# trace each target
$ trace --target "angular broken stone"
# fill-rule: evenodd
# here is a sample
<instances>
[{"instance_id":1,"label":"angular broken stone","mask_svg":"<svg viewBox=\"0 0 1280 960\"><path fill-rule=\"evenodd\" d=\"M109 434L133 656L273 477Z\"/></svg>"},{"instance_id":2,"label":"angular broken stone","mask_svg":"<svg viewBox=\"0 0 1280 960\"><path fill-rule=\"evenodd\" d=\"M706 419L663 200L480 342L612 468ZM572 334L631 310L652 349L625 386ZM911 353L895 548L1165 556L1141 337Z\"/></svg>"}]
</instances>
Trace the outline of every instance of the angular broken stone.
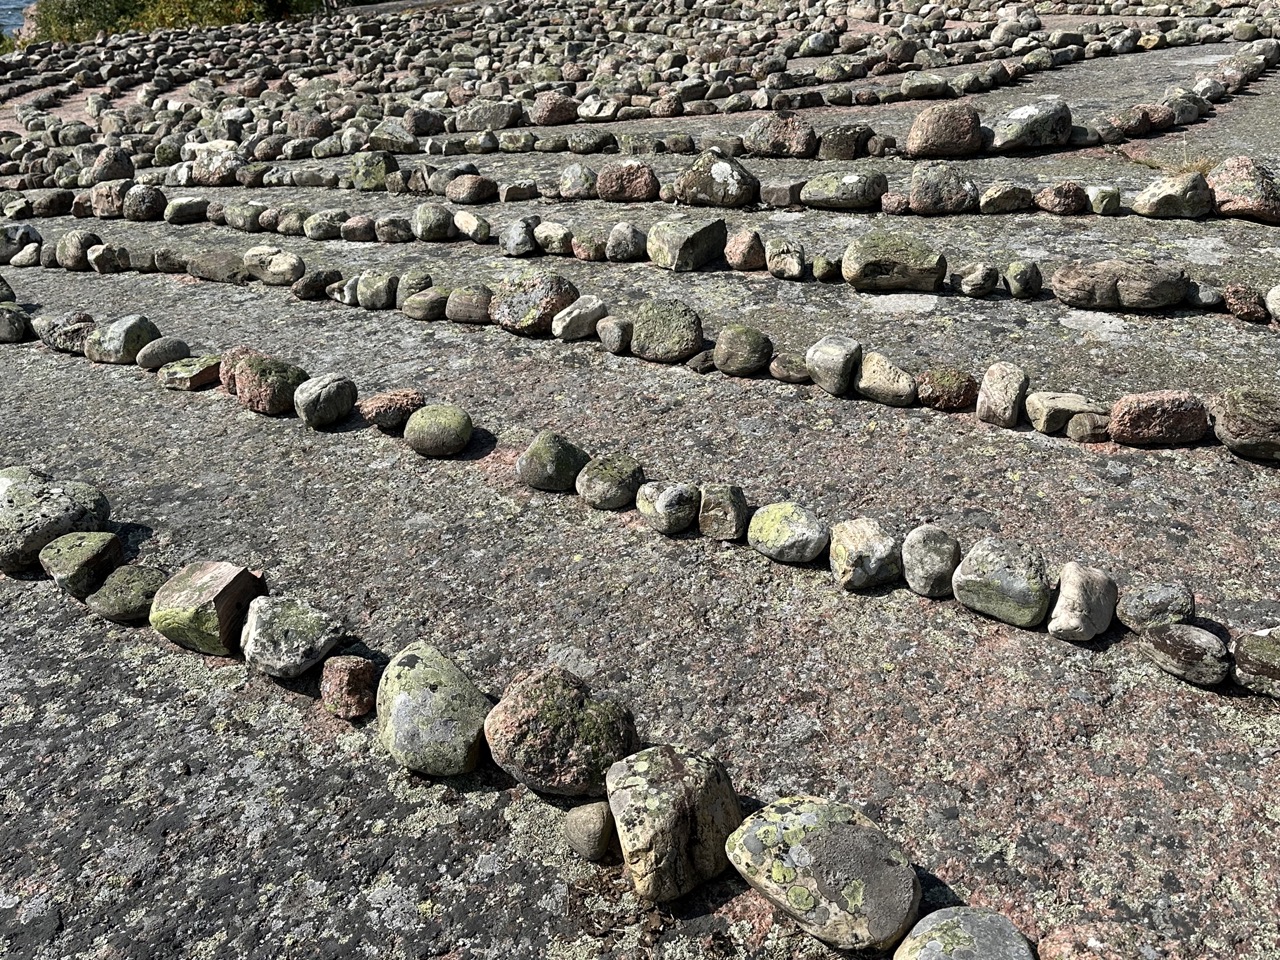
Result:
<instances>
[{"instance_id":1,"label":"angular broken stone","mask_svg":"<svg viewBox=\"0 0 1280 960\"><path fill-rule=\"evenodd\" d=\"M639 744L631 710L616 701L594 698L587 682L559 666L529 670L516 676L484 721L485 734L495 763L519 781L541 792L567 796L602 796L605 792L605 775L613 764L634 752Z\"/></svg>"},{"instance_id":2,"label":"angular broken stone","mask_svg":"<svg viewBox=\"0 0 1280 960\"><path fill-rule=\"evenodd\" d=\"M894 583L902 576L902 557L900 545L895 537L878 522L870 518L862 517L838 523L831 528L830 551L830 566L837 582L845 590L866 590Z\"/></svg>"},{"instance_id":3,"label":"angular broken stone","mask_svg":"<svg viewBox=\"0 0 1280 960\"><path fill-rule=\"evenodd\" d=\"M727 772L716 758L676 746L661 745L645 749L614 764L605 776L609 804L615 818L624 861L638 897L661 903L680 897L722 873L728 866L724 843L741 822L741 809Z\"/></svg>"},{"instance_id":4,"label":"angular broken stone","mask_svg":"<svg viewBox=\"0 0 1280 960\"><path fill-rule=\"evenodd\" d=\"M1117 599L1117 588L1111 577L1100 569L1082 565L1073 561L1065 564L1060 573L1059 593L1049 621L1048 632L1052 637L1077 643L1087 643L1107 630L1113 618Z\"/></svg>"},{"instance_id":5,"label":"angular broken stone","mask_svg":"<svg viewBox=\"0 0 1280 960\"><path fill-rule=\"evenodd\" d=\"M157 590L152 603L150 622L152 628L176 644L208 655L232 657L238 650L242 623L252 600L265 593L266 587L261 577L240 566L220 561L197 561L184 567Z\"/></svg>"},{"instance_id":6,"label":"angular broken stone","mask_svg":"<svg viewBox=\"0 0 1280 960\"><path fill-rule=\"evenodd\" d=\"M294 598L261 596L250 603L241 636L241 646L246 662L262 672L274 677L287 678L296 677L323 659L341 637L341 630L329 616L306 601Z\"/></svg>"},{"instance_id":7,"label":"angular broken stone","mask_svg":"<svg viewBox=\"0 0 1280 960\"><path fill-rule=\"evenodd\" d=\"M873 230L853 240L847 247L841 259L843 279L857 290L878 292L907 291L933 292L940 289L946 274L946 258L918 240L904 234L885 230Z\"/></svg>"},{"instance_id":8,"label":"angular broken stone","mask_svg":"<svg viewBox=\"0 0 1280 960\"><path fill-rule=\"evenodd\" d=\"M1073 416L1086 413L1104 415L1109 411L1105 405L1093 402L1078 394L1050 392L1036 392L1026 395L1025 407L1028 418L1036 431L1045 434L1055 434L1061 432Z\"/></svg>"},{"instance_id":9,"label":"angular broken stone","mask_svg":"<svg viewBox=\"0 0 1280 960\"><path fill-rule=\"evenodd\" d=\"M377 697L377 719L380 739L395 761L404 767L429 776L455 776L474 770L479 761L483 739L483 725L490 708L489 700L454 662L426 641L414 641L399 652L386 667L379 683Z\"/></svg>"},{"instance_id":10,"label":"angular broken stone","mask_svg":"<svg viewBox=\"0 0 1280 960\"><path fill-rule=\"evenodd\" d=\"M730 863L755 890L794 919L805 932L838 949L877 952L891 949L916 920L922 893L920 882L905 853L869 819L852 806L811 796L793 796L777 800L745 819L725 844Z\"/></svg>"},{"instance_id":11,"label":"angular broken stone","mask_svg":"<svg viewBox=\"0 0 1280 960\"><path fill-rule=\"evenodd\" d=\"M957 600L968 608L1014 626L1029 628L1039 625L1044 619L1050 605L1051 587L1043 558L1038 551L1020 542L985 537L974 545L964 557L953 576L952 588Z\"/></svg>"},{"instance_id":12,"label":"angular broken stone","mask_svg":"<svg viewBox=\"0 0 1280 960\"><path fill-rule=\"evenodd\" d=\"M637 491L645 481L642 467L638 460L628 454L614 453L590 460L577 475L575 485L577 493L593 508L603 510L621 510L630 508L635 504Z\"/></svg>"},{"instance_id":13,"label":"angular broken stone","mask_svg":"<svg viewBox=\"0 0 1280 960\"><path fill-rule=\"evenodd\" d=\"M82 532L63 535L41 549L38 556L41 566L60 589L77 599L84 600L101 586L108 576L123 560L123 545L116 535L108 532Z\"/></svg>"},{"instance_id":14,"label":"angular broken stone","mask_svg":"<svg viewBox=\"0 0 1280 960\"><path fill-rule=\"evenodd\" d=\"M1204 437L1209 428L1208 410L1203 400L1189 391L1163 390L1139 394L1130 394L1120 398L1112 406L1108 428L1111 439L1118 443L1133 446L1170 446L1196 443Z\"/></svg>"},{"instance_id":15,"label":"angular broken stone","mask_svg":"<svg viewBox=\"0 0 1280 960\"><path fill-rule=\"evenodd\" d=\"M805 357L806 366L810 377L814 383L833 396L844 396L853 384L862 353L862 345L852 338L834 335L824 337L809 348Z\"/></svg>"},{"instance_id":16,"label":"angular broken stone","mask_svg":"<svg viewBox=\"0 0 1280 960\"><path fill-rule=\"evenodd\" d=\"M320 688L321 701L328 712L343 719L356 719L366 715L373 710L376 702L377 669L374 662L364 657L350 655L332 657L325 660L322 672Z\"/></svg>"},{"instance_id":17,"label":"angular broken stone","mask_svg":"<svg viewBox=\"0 0 1280 960\"><path fill-rule=\"evenodd\" d=\"M166 389L185 391L193 391L217 384L220 379L222 360L221 354L197 357L192 357L166 364L157 371L157 382Z\"/></svg>"},{"instance_id":18,"label":"angular broken stone","mask_svg":"<svg viewBox=\"0 0 1280 960\"><path fill-rule=\"evenodd\" d=\"M1177 306L1185 297L1190 283L1182 268L1165 266L1147 261L1113 259L1096 262L1074 261L1059 269L1050 280L1054 296L1069 306L1091 310L1115 310L1120 309L1151 310Z\"/></svg>"},{"instance_id":19,"label":"angular broken stone","mask_svg":"<svg viewBox=\"0 0 1280 960\"><path fill-rule=\"evenodd\" d=\"M299 416L308 426L317 429L333 425L347 418L353 409L358 398L358 390L355 383L347 377L336 375L326 375L309 379L298 385L294 392L294 407Z\"/></svg>"},{"instance_id":20,"label":"angular broken stone","mask_svg":"<svg viewBox=\"0 0 1280 960\"><path fill-rule=\"evenodd\" d=\"M990 366L984 376L978 393L976 414L978 419L1005 428L1017 427L1030 379L1022 369L1011 363L999 361Z\"/></svg>"},{"instance_id":21,"label":"angular broken stone","mask_svg":"<svg viewBox=\"0 0 1280 960\"><path fill-rule=\"evenodd\" d=\"M709 220L689 220L679 219L663 220L651 227L647 235L646 247L648 257L656 266L678 272L694 271L724 255L727 236L725 221L721 218Z\"/></svg>"},{"instance_id":22,"label":"angular broken stone","mask_svg":"<svg viewBox=\"0 0 1280 960\"><path fill-rule=\"evenodd\" d=\"M734 484L712 483L701 486L701 499L698 517L698 523L700 535L719 541L736 541L746 535L750 517L750 510L743 490Z\"/></svg>"},{"instance_id":23,"label":"angular broken stone","mask_svg":"<svg viewBox=\"0 0 1280 960\"><path fill-rule=\"evenodd\" d=\"M655 481L642 484L636 492L636 508L652 528L665 535L672 536L682 532L692 526L699 516L701 493L698 487L690 483L661 481Z\"/></svg>"}]
</instances>

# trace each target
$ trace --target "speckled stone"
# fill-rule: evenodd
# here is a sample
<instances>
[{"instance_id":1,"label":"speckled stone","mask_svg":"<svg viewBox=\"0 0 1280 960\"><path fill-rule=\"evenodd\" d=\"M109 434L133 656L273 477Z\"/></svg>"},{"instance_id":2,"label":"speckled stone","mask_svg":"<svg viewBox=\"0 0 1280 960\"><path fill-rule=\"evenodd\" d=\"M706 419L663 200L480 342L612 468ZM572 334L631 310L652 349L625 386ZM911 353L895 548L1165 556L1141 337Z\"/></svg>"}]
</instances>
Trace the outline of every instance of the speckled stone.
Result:
<instances>
[{"instance_id":1,"label":"speckled stone","mask_svg":"<svg viewBox=\"0 0 1280 960\"><path fill-rule=\"evenodd\" d=\"M242 623L252 600L266 591L263 579L244 568L221 561L197 561L181 569L157 590L152 603L150 621L152 628L172 642L197 652L217 656L230 656L238 651Z\"/></svg>"},{"instance_id":2,"label":"speckled stone","mask_svg":"<svg viewBox=\"0 0 1280 960\"><path fill-rule=\"evenodd\" d=\"M274 677L287 678L296 677L321 661L339 640L341 632L339 626L325 613L304 600L288 597L263 597L254 598L250 604L241 636L241 647L246 661L257 670Z\"/></svg>"},{"instance_id":3,"label":"speckled stone","mask_svg":"<svg viewBox=\"0 0 1280 960\"><path fill-rule=\"evenodd\" d=\"M1225 642L1214 633L1185 623L1159 625L1148 629L1138 636L1138 649L1162 670L1174 676L1200 686L1215 686L1227 678L1231 667L1231 659Z\"/></svg>"},{"instance_id":4,"label":"speckled stone","mask_svg":"<svg viewBox=\"0 0 1280 960\"><path fill-rule=\"evenodd\" d=\"M364 657L348 655L331 657L324 661L320 686L321 702L329 713L343 719L356 719L366 715L373 710L376 702L377 669L374 662Z\"/></svg>"},{"instance_id":5,"label":"speckled stone","mask_svg":"<svg viewBox=\"0 0 1280 960\"><path fill-rule=\"evenodd\" d=\"M19 466L0 470L0 572L15 573L35 563L41 550L58 538L66 534L99 531L109 518L110 508L105 496L95 488L81 482L57 481L46 474Z\"/></svg>"},{"instance_id":6,"label":"speckled stone","mask_svg":"<svg viewBox=\"0 0 1280 960\"><path fill-rule=\"evenodd\" d=\"M182 391L196 391L219 383L222 370L222 357L218 355L208 355L199 357L192 357L166 364L157 371L157 382L166 389Z\"/></svg>"},{"instance_id":7,"label":"speckled stone","mask_svg":"<svg viewBox=\"0 0 1280 960\"><path fill-rule=\"evenodd\" d=\"M891 948L915 921L921 898L921 886L906 854L867 817L849 805L806 795L781 798L748 817L726 842L728 859L746 881L774 904L792 917L804 931L837 948L880 952Z\"/></svg>"},{"instance_id":8,"label":"speckled stone","mask_svg":"<svg viewBox=\"0 0 1280 960\"><path fill-rule=\"evenodd\" d=\"M1187 584L1180 582L1146 584L1130 588L1120 596L1116 609L1116 617L1132 631L1138 633L1152 627L1168 624L1185 622L1195 616L1195 601L1193 592Z\"/></svg>"},{"instance_id":9,"label":"speckled stone","mask_svg":"<svg viewBox=\"0 0 1280 960\"><path fill-rule=\"evenodd\" d=\"M557 492L574 490L577 476L590 460L589 455L566 438L552 431L547 430L540 432L516 461L515 472L521 482L534 489Z\"/></svg>"},{"instance_id":10,"label":"speckled stone","mask_svg":"<svg viewBox=\"0 0 1280 960\"><path fill-rule=\"evenodd\" d=\"M703 349L703 331L700 317L693 309L678 301L655 299L644 302L632 317L631 351L636 356L646 360L663 363L682 363Z\"/></svg>"},{"instance_id":11,"label":"speckled stone","mask_svg":"<svg viewBox=\"0 0 1280 960\"><path fill-rule=\"evenodd\" d=\"M414 388L403 388L385 391L360 400L356 407L365 421L380 430L392 433L403 430L412 414L426 405L426 398L422 391Z\"/></svg>"},{"instance_id":12,"label":"speckled stone","mask_svg":"<svg viewBox=\"0 0 1280 960\"><path fill-rule=\"evenodd\" d=\"M649 526L661 533L670 536L683 532L693 525L698 518L701 504L701 491L697 486L684 482L652 481L639 486L636 496L636 508Z\"/></svg>"},{"instance_id":13,"label":"speckled stone","mask_svg":"<svg viewBox=\"0 0 1280 960\"><path fill-rule=\"evenodd\" d=\"M903 541L901 553L904 576L909 588L916 594L937 599L948 597L952 595L952 577L961 560L960 546L956 538L942 528L932 524L924 524L912 530Z\"/></svg>"},{"instance_id":14,"label":"speckled stone","mask_svg":"<svg viewBox=\"0 0 1280 960\"><path fill-rule=\"evenodd\" d=\"M618 843L614 817L607 801L580 805L570 810L566 815L563 827L564 837L571 848L585 859L593 862L603 860Z\"/></svg>"},{"instance_id":15,"label":"speckled stone","mask_svg":"<svg viewBox=\"0 0 1280 960\"><path fill-rule=\"evenodd\" d=\"M331 374L309 379L298 386L294 394L294 404L299 417L310 427L320 429L340 422L349 416L358 398L358 389L351 379L343 376Z\"/></svg>"},{"instance_id":16,"label":"speckled stone","mask_svg":"<svg viewBox=\"0 0 1280 960\"><path fill-rule=\"evenodd\" d=\"M894 583L902 576L901 548L896 538L874 519L862 517L836 524L831 528L830 565L838 585L847 590L866 590Z\"/></svg>"},{"instance_id":17,"label":"speckled stone","mask_svg":"<svg viewBox=\"0 0 1280 960\"><path fill-rule=\"evenodd\" d=\"M702 485L698 521L699 531L703 537L720 541L734 541L742 539L746 535L751 514L744 492L738 485L720 483Z\"/></svg>"},{"instance_id":18,"label":"speckled stone","mask_svg":"<svg viewBox=\"0 0 1280 960\"><path fill-rule=\"evenodd\" d=\"M242 406L254 412L270 416L284 415L294 411L294 393L297 387L310 377L305 370L293 364L270 357L249 356L237 362L235 376L236 394Z\"/></svg>"},{"instance_id":19,"label":"speckled stone","mask_svg":"<svg viewBox=\"0 0 1280 960\"><path fill-rule=\"evenodd\" d=\"M489 304L490 319L505 330L522 335L539 336L552 334L554 317L580 298L578 290L570 280L557 274L540 271L529 271L514 279L502 282L495 288Z\"/></svg>"},{"instance_id":20,"label":"speckled stone","mask_svg":"<svg viewBox=\"0 0 1280 960\"><path fill-rule=\"evenodd\" d=\"M1269 629L1249 633L1236 638L1232 646L1233 657L1232 678L1237 684L1253 692L1280 699L1280 626Z\"/></svg>"},{"instance_id":21,"label":"speckled stone","mask_svg":"<svg viewBox=\"0 0 1280 960\"><path fill-rule=\"evenodd\" d=\"M1020 542L986 538L974 545L958 566L952 580L952 588L957 600L969 608L1015 626L1027 628L1035 627L1043 621L1049 608L1051 589L1043 558L1038 551Z\"/></svg>"},{"instance_id":22,"label":"speckled stone","mask_svg":"<svg viewBox=\"0 0 1280 960\"><path fill-rule=\"evenodd\" d=\"M1036 960L1028 941L1006 917L988 909L959 906L943 908L921 919L910 931L893 955L893 960Z\"/></svg>"},{"instance_id":23,"label":"speckled stone","mask_svg":"<svg viewBox=\"0 0 1280 960\"><path fill-rule=\"evenodd\" d=\"M1212 404L1215 432L1220 442L1236 455L1265 460L1280 460L1280 391L1262 388L1238 387L1226 390Z\"/></svg>"},{"instance_id":24,"label":"speckled stone","mask_svg":"<svg viewBox=\"0 0 1280 960\"><path fill-rule=\"evenodd\" d=\"M86 598L86 604L90 611L104 619L123 624L134 624L144 622L148 619L155 593L170 578L164 570L146 566L121 566L113 571L98 590Z\"/></svg>"},{"instance_id":25,"label":"speckled stone","mask_svg":"<svg viewBox=\"0 0 1280 960\"><path fill-rule=\"evenodd\" d=\"M150 343L161 337L161 332L149 318L139 315L131 315L106 324L100 324L89 334L84 344L84 354L89 360L101 363L126 365L135 363L139 352Z\"/></svg>"},{"instance_id":26,"label":"speckled stone","mask_svg":"<svg viewBox=\"0 0 1280 960\"><path fill-rule=\"evenodd\" d=\"M1072 561L1064 565L1060 574L1058 595L1048 626L1049 634L1058 639L1079 643L1087 643L1108 629L1112 621L1117 599L1117 589L1114 581L1105 571Z\"/></svg>"},{"instance_id":27,"label":"speckled stone","mask_svg":"<svg viewBox=\"0 0 1280 960\"><path fill-rule=\"evenodd\" d=\"M850 337L831 335L821 339L808 348L805 359L809 375L814 383L833 396L844 396L852 386L862 354L862 345Z\"/></svg>"},{"instance_id":28,"label":"speckled stone","mask_svg":"<svg viewBox=\"0 0 1280 960\"><path fill-rule=\"evenodd\" d=\"M645 481L642 467L638 460L628 454L614 453L592 459L580 471L575 482L576 492L593 508L601 510L624 510L634 505L637 491Z\"/></svg>"},{"instance_id":29,"label":"speckled stone","mask_svg":"<svg viewBox=\"0 0 1280 960\"><path fill-rule=\"evenodd\" d=\"M98 589L109 575L123 561L123 545L115 534L106 532L77 532L58 537L40 550L38 557L41 566L62 591L82 601Z\"/></svg>"},{"instance_id":30,"label":"speckled stone","mask_svg":"<svg viewBox=\"0 0 1280 960\"><path fill-rule=\"evenodd\" d=\"M728 866L724 842L741 823L741 808L726 769L714 757L677 746L661 745L645 749L612 765L605 778L608 800L616 822L624 860L637 895L646 900L664 902L680 897L723 872Z\"/></svg>"},{"instance_id":31,"label":"speckled stone","mask_svg":"<svg viewBox=\"0 0 1280 960\"><path fill-rule=\"evenodd\" d=\"M605 774L613 764L632 753L639 746L632 712L619 702L592 697L589 685L566 669L555 666L528 671L516 676L485 720L484 730L495 763L521 782L541 792L567 796L602 796L605 791Z\"/></svg>"},{"instance_id":32,"label":"speckled stone","mask_svg":"<svg viewBox=\"0 0 1280 960\"><path fill-rule=\"evenodd\" d=\"M748 528L748 541L752 547L770 559L785 563L805 563L815 560L826 548L830 538L830 528L811 511L797 503L786 501L763 506L753 515Z\"/></svg>"},{"instance_id":33,"label":"speckled stone","mask_svg":"<svg viewBox=\"0 0 1280 960\"><path fill-rule=\"evenodd\" d=\"M1029 382L1027 375L1020 367L1008 362L998 361L990 366L985 374L978 392L976 414L979 419L1001 427L1012 428L1016 426L1020 417Z\"/></svg>"},{"instance_id":34,"label":"speckled stone","mask_svg":"<svg viewBox=\"0 0 1280 960\"><path fill-rule=\"evenodd\" d=\"M461 669L435 647L424 641L414 641L390 660L380 680L377 697L378 728L380 739L397 763L412 770L431 776L454 776L474 770L480 759L484 720L490 709L490 702Z\"/></svg>"}]
</instances>

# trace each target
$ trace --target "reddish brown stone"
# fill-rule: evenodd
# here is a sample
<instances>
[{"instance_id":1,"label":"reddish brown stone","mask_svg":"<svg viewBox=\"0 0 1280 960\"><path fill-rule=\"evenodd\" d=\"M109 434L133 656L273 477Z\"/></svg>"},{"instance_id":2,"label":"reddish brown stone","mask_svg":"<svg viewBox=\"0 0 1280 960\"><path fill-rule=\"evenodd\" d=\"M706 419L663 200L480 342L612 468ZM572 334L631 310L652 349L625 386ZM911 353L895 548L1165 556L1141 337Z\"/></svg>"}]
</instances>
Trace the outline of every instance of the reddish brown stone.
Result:
<instances>
[{"instance_id":1,"label":"reddish brown stone","mask_svg":"<svg viewBox=\"0 0 1280 960\"><path fill-rule=\"evenodd\" d=\"M325 661L323 665L320 690L322 703L331 714L344 719L355 719L370 713L374 708L376 700L377 672L373 661L357 656L336 656Z\"/></svg>"},{"instance_id":2,"label":"reddish brown stone","mask_svg":"<svg viewBox=\"0 0 1280 960\"><path fill-rule=\"evenodd\" d=\"M1190 444L1201 440L1208 431L1209 424L1206 404L1197 396L1187 391L1165 390L1124 396L1113 405L1109 429L1111 437L1115 442L1132 446L1160 445L1169 446Z\"/></svg>"},{"instance_id":3,"label":"reddish brown stone","mask_svg":"<svg viewBox=\"0 0 1280 960\"><path fill-rule=\"evenodd\" d=\"M228 393L233 395L237 394L236 368L241 360L250 357L262 357L266 355L255 349L244 345L237 345L223 352L220 374L221 384Z\"/></svg>"},{"instance_id":4,"label":"reddish brown stone","mask_svg":"<svg viewBox=\"0 0 1280 960\"><path fill-rule=\"evenodd\" d=\"M309 379L309 375L299 367L277 359L259 355L239 358L234 376L237 397L245 408L258 413L273 416L287 414L294 410L294 392L299 385Z\"/></svg>"},{"instance_id":5,"label":"reddish brown stone","mask_svg":"<svg viewBox=\"0 0 1280 960\"><path fill-rule=\"evenodd\" d=\"M1230 157L1211 170L1205 177L1214 193L1216 211L1222 216L1247 218L1269 223L1280 223L1280 193L1270 169L1249 156Z\"/></svg>"},{"instance_id":6,"label":"reddish brown stone","mask_svg":"<svg viewBox=\"0 0 1280 960\"><path fill-rule=\"evenodd\" d=\"M906 194L890 191L882 195L880 199L882 212L893 215L905 215L910 213L910 200Z\"/></svg>"},{"instance_id":7,"label":"reddish brown stone","mask_svg":"<svg viewBox=\"0 0 1280 960\"><path fill-rule=\"evenodd\" d=\"M742 228L727 239L724 252L725 260L731 268L741 271L763 270L766 265L765 249L758 232L749 228Z\"/></svg>"},{"instance_id":8,"label":"reddish brown stone","mask_svg":"<svg viewBox=\"0 0 1280 960\"><path fill-rule=\"evenodd\" d=\"M596 185L597 197L603 201L625 203L650 202L658 198L660 186L657 176L648 164L633 158L606 163L599 172Z\"/></svg>"},{"instance_id":9,"label":"reddish brown stone","mask_svg":"<svg viewBox=\"0 0 1280 960\"><path fill-rule=\"evenodd\" d=\"M1090 208L1089 198L1084 188L1074 181L1065 181L1049 186L1035 195L1035 204L1039 209L1058 215L1075 215L1087 212Z\"/></svg>"},{"instance_id":10,"label":"reddish brown stone","mask_svg":"<svg viewBox=\"0 0 1280 960\"><path fill-rule=\"evenodd\" d=\"M534 126L555 126L575 123L577 119L577 110L580 104L577 100L554 91L547 91L538 95L529 109L529 119Z\"/></svg>"},{"instance_id":11,"label":"reddish brown stone","mask_svg":"<svg viewBox=\"0 0 1280 960\"><path fill-rule=\"evenodd\" d=\"M411 415L426 404L426 398L422 391L415 389L397 389L375 394L357 403L357 409L366 422L385 432L401 431Z\"/></svg>"},{"instance_id":12,"label":"reddish brown stone","mask_svg":"<svg viewBox=\"0 0 1280 960\"><path fill-rule=\"evenodd\" d=\"M907 154L912 157L933 158L968 156L980 152L982 148L981 121L976 109L968 103L952 102L933 105L921 111L912 125L908 134L905 146Z\"/></svg>"},{"instance_id":13,"label":"reddish brown stone","mask_svg":"<svg viewBox=\"0 0 1280 960\"><path fill-rule=\"evenodd\" d=\"M978 392L978 384L972 376L960 370L952 368L936 368L922 372L917 379L917 396L920 403L924 406L943 411L953 411L967 409L976 403Z\"/></svg>"},{"instance_id":14,"label":"reddish brown stone","mask_svg":"<svg viewBox=\"0 0 1280 960\"><path fill-rule=\"evenodd\" d=\"M1270 319L1263 295L1250 287L1236 284L1227 286L1223 291L1224 300L1228 311L1236 318L1244 322L1266 325Z\"/></svg>"}]
</instances>

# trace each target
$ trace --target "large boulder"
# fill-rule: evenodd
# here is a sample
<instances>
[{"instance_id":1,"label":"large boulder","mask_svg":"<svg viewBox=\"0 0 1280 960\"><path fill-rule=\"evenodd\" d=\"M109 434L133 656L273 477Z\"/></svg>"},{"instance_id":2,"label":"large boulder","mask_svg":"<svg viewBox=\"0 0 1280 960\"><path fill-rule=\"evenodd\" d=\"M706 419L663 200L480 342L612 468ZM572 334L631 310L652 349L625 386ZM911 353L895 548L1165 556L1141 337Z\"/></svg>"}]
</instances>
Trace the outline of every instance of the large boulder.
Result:
<instances>
[{"instance_id":1,"label":"large boulder","mask_svg":"<svg viewBox=\"0 0 1280 960\"><path fill-rule=\"evenodd\" d=\"M933 105L924 109L913 122L907 137L905 148L908 155L914 158L939 158L968 156L979 153L982 148L982 136L980 116L972 105L962 102L949 102Z\"/></svg>"},{"instance_id":2,"label":"large boulder","mask_svg":"<svg viewBox=\"0 0 1280 960\"><path fill-rule=\"evenodd\" d=\"M1069 306L1092 310L1149 310L1169 308L1181 304L1188 290L1189 280L1183 269L1147 261L1112 259L1098 262L1072 261L1054 273L1050 285L1055 297Z\"/></svg>"},{"instance_id":3,"label":"large boulder","mask_svg":"<svg viewBox=\"0 0 1280 960\"><path fill-rule=\"evenodd\" d=\"M1017 108L995 126L992 149L999 151L1052 148L1067 144L1071 137L1072 123L1071 111L1065 101L1057 99L1049 99Z\"/></svg>"}]
</instances>

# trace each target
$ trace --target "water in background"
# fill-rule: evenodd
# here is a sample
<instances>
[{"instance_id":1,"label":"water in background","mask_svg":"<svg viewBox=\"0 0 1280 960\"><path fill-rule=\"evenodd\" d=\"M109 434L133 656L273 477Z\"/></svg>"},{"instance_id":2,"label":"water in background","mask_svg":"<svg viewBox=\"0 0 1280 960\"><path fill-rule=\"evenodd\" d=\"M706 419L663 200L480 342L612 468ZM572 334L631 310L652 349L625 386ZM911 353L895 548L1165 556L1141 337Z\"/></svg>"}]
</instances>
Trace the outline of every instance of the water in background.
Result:
<instances>
[{"instance_id":1,"label":"water in background","mask_svg":"<svg viewBox=\"0 0 1280 960\"><path fill-rule=\"evenodd\" d=\"M0 26L5 34L11 35L20 27L23 21L23 9L30 4L31 0L0 0Z\"/></svg>"}]
</instances>

